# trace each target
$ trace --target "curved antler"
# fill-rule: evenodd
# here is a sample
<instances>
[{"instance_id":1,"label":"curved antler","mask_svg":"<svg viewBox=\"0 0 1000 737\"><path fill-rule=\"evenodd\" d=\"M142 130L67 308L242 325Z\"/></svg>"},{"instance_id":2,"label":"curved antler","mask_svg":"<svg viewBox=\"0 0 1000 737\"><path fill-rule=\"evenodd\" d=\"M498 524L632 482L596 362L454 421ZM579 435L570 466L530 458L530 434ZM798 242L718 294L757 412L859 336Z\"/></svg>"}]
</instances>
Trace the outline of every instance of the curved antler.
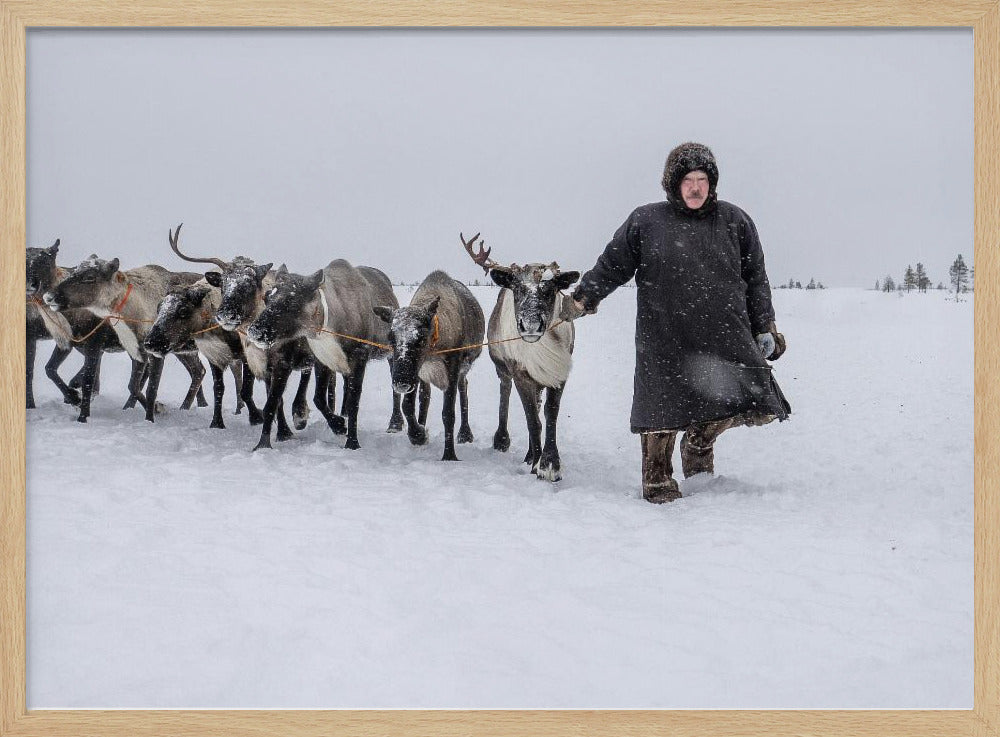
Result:
<instances>
[{"instance_id":1,"label":"curved antler","mask_svg":"<svg viewBox=\"0 0 1000 737\"><path fill-rule=\"evenodd\" d=\"M479 241L479 250L478 254L473 251L473 246L480 233L477 233L467 241L460 231L460 238L466 251L477 265L481 266L487 274L491 269L498 268L504 269L509 268L489 259L492 248L484 248L484 244L482 240Z\"/></svg>"},{"instance_id":2,"label":"curved antler","mask_svg":"<svg viewBox=\"0 0 1000 737\"><path fill-rule=\"evenodd\" d=\"M173 251L182 259L190 262L201 263L211 263L223 269L229 268L230 264L218 258L214 257L198 258L187 256L180 252L178 245L179 232L183 224L177 226L176 232L168 230L168 240Z\"/></svg>"}]
</instances>

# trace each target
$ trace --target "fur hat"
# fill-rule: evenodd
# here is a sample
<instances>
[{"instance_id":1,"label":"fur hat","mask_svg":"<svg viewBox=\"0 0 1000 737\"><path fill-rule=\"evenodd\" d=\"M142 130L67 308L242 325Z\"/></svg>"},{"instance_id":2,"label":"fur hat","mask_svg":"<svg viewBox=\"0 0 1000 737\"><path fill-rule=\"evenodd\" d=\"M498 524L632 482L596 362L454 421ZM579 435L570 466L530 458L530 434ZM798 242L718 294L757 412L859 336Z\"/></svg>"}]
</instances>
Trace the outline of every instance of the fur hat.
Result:
<instances>
[{"instance_id":1,"label":"fur hat","mask_svg":"<svg viewBox=\"0 0 1000 737\"><path fill-rule=\"evenodd\" d=\"M670 152L667 158L661 183L669 198L675 202L683 202L679 187L682 180L689 173L696 170L704 171L708 177L710 186L709 191L709 201L713 200L719 177L719 172L714 155L710 149L705 145L693 142L688 142L679 145Z\"/></svg>"}]
</instances>

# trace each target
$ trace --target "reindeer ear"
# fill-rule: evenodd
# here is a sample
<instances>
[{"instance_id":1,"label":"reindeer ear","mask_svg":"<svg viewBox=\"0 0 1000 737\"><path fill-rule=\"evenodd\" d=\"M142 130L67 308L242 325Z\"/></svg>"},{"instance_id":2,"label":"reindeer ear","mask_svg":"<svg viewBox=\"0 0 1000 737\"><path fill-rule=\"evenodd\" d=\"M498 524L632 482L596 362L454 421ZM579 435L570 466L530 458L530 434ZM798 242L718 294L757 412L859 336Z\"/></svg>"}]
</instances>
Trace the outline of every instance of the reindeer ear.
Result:
<instances>
[{"instance_id":1,"label":"reindeer ear","mask_svg":"<svg viewBox=\"0 0 1000 737\"><path fill-rule=\"evenodd\" d=\"M306 285L310 290L317 290L323 282L324 278L324 271L321 269L313 273L311 276L307 278Z\"/></svg>"},{"instance_id":2,"label":"reindeer ear","mask_svg":"<svg viewBox=\"0 0 1000 737\"><path fill-rule=\"evenodd\" d=\"M265 264L254 267L256 275L258 281L262 281L267 274L270 270L273 265L273 261L272 263Z\"/></svg>"},{"instance_id":3,"label":"reindeer ear","mask_svg":"<svg viewBox=\"0 0 1000 737\"><path fill-rule=\"evenodd\" d=\"M378 316L382 320L387 323L391 323L392 320L393 310L390 306L374 306L373 309L374 314Z\"/></svg>"},{"instance_id":4,"label":"reindeer ear","mask_svg":"<svg viewBox=\"0 0 1000 737\"><path fill-rule=\"evenodd\" d=\"M426 305L425 309L427 313L430 317L434 316L437 312L438 307L440 302L440 296L436 296Z\"/></svg>"},{"instance_id":5,"label":"reindeer ear","mask_svg":"<svg viewBox=\"0 0 1000 737\"><path fill-rule=\"evenodd\" d=\"M109 274L113 274L118 271L120 263L118 258L114 258L109 262L107 264L106 269ZM124 279L124 277L121 278Z\"/></svg>"},{"instance_id":6,"label":"reindeer ear","mask_svg":"<svg viewBox=\"0 0 1000 737\"><path fill-rule=\"evenodd\" d=\"M570 271L568 272L563 272L555 276L553 281L557 289L562 290L566 289L574 283L580 278L580 273L577 271Z\"/></svg>"},{"instance_id":7,"label":"reindeer ear","mask_svg":"<svg viewBox=\"0 0 1000 737\"><path fill-rule=\"evenodd\" d=\"M282 263L277 270L276 274L280 276L281 275L286 275L288 274L288 270L285 264L283 263Z\"/></svg>"},{"instance_id":8,"label":"reindeer ear","mask_svg":"<svg viewBox=\"0 0 1000 737\"><path fill-rule=\"evenodd\" d=\"M222 284L222 274L214 271L210 271L205 273L205 278L208 283L212 286L217 288L221 288Z\"/></svg>"},{"instance_id":9,"label":"reindeer ear","mask_svg":"<svg viewBox=\"0 0 1000 737\"><path fill-rule=\"evenodd\" d=\"M53 245L47 249L51 256L55 257L58 252L60 243L60 239L56 239Z\"/></svg>"},{"instance_id":10,"label":"reindeer ear","mask_svg":"<svg viewBox=\"0 0 1000 737\"><path fill-rule=\"evenodd\" d=\"M489 271L490 276L496 284L504 288L513 289L515 278L512 272L506 269L496 269L496 268Z\"/></svg>"}]
</instances>

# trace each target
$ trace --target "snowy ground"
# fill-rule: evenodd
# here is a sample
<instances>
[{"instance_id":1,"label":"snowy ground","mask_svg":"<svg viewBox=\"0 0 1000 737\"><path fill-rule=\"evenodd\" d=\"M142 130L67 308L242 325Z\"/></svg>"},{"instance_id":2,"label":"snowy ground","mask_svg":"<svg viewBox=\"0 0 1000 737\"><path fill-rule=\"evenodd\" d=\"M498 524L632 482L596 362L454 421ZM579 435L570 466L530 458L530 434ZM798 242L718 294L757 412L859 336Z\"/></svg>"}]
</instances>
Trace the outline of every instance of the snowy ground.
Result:
<instances>
[{"instance_id":1,"label":"snowy ground","mask_svg":"<svg viewBox=\"0 0 1000 737\"><path fill-rule=\"evenodd\" d=\"M510 453L491 450L499 385L485 352L469 377L474 445L457 447L462 463L443 464L439 393L433 396L428 446L412 448L404 435L385 435L391 400L386 364L370 366L361 409L361 451L346 451L314 410L308 429L272 450L250 454L259 432L233 411L234 392L227 376L226 431L208 429L210 409L179 411L186 373L169 358L160 395L173 408L151 426L138 410L122 412L127 360L107 356L90 424L80 425L41 370L49 348L40 348L35 383L38 408L28 412L28 699L30 707L802 707L971 708L973 686L973 301L947 303L942 292L902 297L860 290L774 291L778 322L790 345L775 372L794 409L790 422L727 432L717 445L715 480L682 482L683 500L658 507L641 500L638 439L629 433L635 293L623 288L578 325L576 364L564 396L560 446L566 478L555 486L535 480L520 462L527 444L520 405L512 400ZM481 287L475 291L489 311L497 291Z\"/></svg>"}]
</instances>

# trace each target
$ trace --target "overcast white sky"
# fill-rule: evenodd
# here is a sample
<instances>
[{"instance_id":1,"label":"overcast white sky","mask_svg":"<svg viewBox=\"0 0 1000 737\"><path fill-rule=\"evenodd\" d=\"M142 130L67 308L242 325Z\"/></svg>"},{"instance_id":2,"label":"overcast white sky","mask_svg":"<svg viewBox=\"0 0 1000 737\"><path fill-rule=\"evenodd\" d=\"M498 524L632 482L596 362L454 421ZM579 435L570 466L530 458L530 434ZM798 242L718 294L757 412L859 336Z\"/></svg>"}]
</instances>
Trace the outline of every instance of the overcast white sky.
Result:
<instances>
[{"instance_id":1,"label":"overcast white sky","mask_svg":"<svg viewBox=\"0 0 1000 737\"><path fill-rule=\"evenodd\" d=\"M167 229L183 221L182 248L196 255L246 255L308 273L339 257L381 268L394 280L417 281L437 267L465 280L483 276L462 252L457 233L480 231L499 262L557 259L564 268L588 269L633 207L664 198L659 183L666 154L675 144L692 139L711 145L721 166L720 197L743 207L758 224L772 284L815 277L829 286L868 286L888 272L898 281L907 264L923 261L933 281L947 281L947 269L958 253L973 261L973 37L969 30L351 30L191 30L31 30L28 34L28 245L47 245L61 237L61 263L75 264L91 253L121 258L124 268L152 262L189 269L168 250Z\"/></svg>"}]
</instances>

